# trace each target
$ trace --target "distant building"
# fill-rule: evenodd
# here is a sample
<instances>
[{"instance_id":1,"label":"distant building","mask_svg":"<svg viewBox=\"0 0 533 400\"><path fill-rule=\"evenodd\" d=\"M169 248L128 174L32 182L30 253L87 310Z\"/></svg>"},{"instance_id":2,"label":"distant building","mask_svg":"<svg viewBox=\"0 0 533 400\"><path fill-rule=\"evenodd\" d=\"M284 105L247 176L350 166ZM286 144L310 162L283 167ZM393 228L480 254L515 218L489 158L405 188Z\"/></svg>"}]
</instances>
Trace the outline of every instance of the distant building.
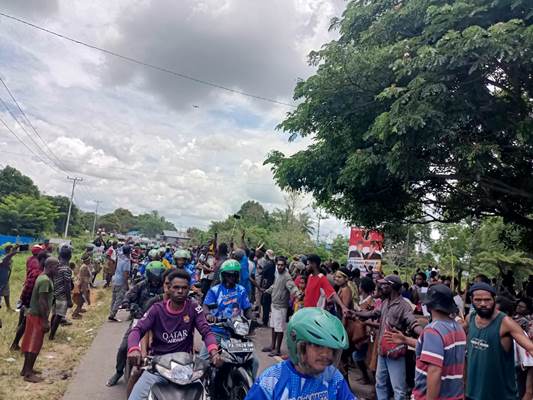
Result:
<instances>
[{"instance_id":1,"label":"distant building","mask_svg":"<svg viewBox=\"0 0 533 400\"><path fill-rule=\"evenodd\" d=\"M190 238L185 231L172 231L164 230L159 236L159 241L169 244L178 245L186 245Z\"/></svg>"}]
</instances>

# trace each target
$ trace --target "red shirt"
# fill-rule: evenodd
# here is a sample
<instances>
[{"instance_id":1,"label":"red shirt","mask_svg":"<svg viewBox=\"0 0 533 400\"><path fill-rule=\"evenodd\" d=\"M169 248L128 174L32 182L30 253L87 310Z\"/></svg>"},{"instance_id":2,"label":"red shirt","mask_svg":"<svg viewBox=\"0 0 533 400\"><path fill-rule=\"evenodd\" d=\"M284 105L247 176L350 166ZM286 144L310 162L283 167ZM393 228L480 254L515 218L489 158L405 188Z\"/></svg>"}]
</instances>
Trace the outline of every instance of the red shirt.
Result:
<instances>
[{"instance_id":1,"label":"red shirt","mask_svg":"<svg viewBox=\"0 0 533 400\"><path fill-rule=\"evenodd\" d=\"M304 307L316 307L320 298L321 297L321 288L327 300L328 299L335 294L335 291L329 282L326 276L321 273L317 275L309 275L306 286L304 300Z\"/></svg>"}]
</instances>

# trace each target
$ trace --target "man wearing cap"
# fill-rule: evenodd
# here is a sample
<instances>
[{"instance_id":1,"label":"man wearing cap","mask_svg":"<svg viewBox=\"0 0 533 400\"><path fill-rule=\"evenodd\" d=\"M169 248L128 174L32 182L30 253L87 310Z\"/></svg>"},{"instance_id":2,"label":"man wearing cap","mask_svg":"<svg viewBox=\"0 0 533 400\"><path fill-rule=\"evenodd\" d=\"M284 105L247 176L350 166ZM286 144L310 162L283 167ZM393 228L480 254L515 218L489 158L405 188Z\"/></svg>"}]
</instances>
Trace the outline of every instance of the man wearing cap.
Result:
<instances>
[{"instance_id":1,"label":"man wearing cap","mask_svg":"<svg viewBox=\"0 0 533 400\"><path fill-rule=\"evenodd\" d=\"M513 339L533 356L533 344L518 325L512 318L497 310L495 301L496 293L495 289L487 283L481 282L473 285L470 290L474 309L465 321L468 334L467 345L467 366L466 398L470 400L484 400L488 399L509 400L518 398L514 360Z\"/></svg>"},{"instance_id":2,"label":"man wearing cap","mask_svg":"<svg viewBox=\"0 0 533 400\"><path fill-rule=\"evenodd\" d=\"M380 318L380 323L376 343L379 347L376 375L376 388L377 400L390 400L388 384L389 379L394 393L394 400L406 400L407 392L405 358L405 345L395 345L385 337L385 332L393 330L404 332L408 330L418 335L422 332L409 304L400 294L402 283L400 277L396 275L389 275L382 279L378 280L384 299L380 310L355 312L355 315L361 319L370 319Z\"/></svg>"},{"instance_id":3,"label":"man wearing cap","mask_svg":"<svg viewBox=\"0 0 533 400\"><path fill-rule=\"evenodd\" d=\"M25 318L30 305L31 297L36 280L43 270L45 260L48 256L43 246L39 245L32 245L31 250L32 256L29 257L26 262L26 276L21 293L19 301L20 306L19 313L19 319L14 340L10 348L12 351L16 351L20 350L19 342L23 335L25 327Z\"/></svg>"},{"instance_id":4,"label":"man wearing cap","mask_svg":"<svg viewBox=\"0 0 533 400\"><path fill-rule=\"evenodd\" d=\"M458 310L453 298L453 294L450 288L442 284L435 284L429 288L423 303L428 309L431 314L431 323L426 326L418 339L409 338L397 331L389 331L384 334L387 339L398 344L404 344L416 348L416 361L415 384L413 391L414 400L425 400L440 399L444 400L459 399L464 398L464 386L463 379L466 344L466 335L461 325L450 316L456 314Z\"/></svg>"}]
</instances>

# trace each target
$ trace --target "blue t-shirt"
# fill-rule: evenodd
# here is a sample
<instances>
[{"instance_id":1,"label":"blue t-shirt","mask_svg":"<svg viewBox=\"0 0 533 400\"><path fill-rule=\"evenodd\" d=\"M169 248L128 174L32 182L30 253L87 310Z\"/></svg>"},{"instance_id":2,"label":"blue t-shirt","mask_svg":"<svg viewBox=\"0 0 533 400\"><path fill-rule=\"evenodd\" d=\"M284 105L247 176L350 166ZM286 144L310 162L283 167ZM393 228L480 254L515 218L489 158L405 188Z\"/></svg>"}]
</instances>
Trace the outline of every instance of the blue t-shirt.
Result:
<instances>
[{"instance_id":1,"label":"blue t-shirt","mask_svg":"<svg viewBox=\"0 0 533 400\"><path fill-rule=\"evenodd\" d=\"M287 360L274 365L264 371L254 384L244 400L275 400L279 399L296 400L358 400L351 391L339 370L333 366L329 366L324 372L317 376L307 376L300 373L295 369L291 361Z\"/></svg>"},{"instance_id":2,"label":"blue t-shirt","mask_svg":"<svg viewBox=\"0 0 533 400\"><path fill-rule=\"evenodd\" d=\"M130 272L131 268L131 264L130 260L129 255L125 255L121 253L118 255L118 259L116 268L115 273L112 278L112 284L115 286L123 286L127 283L124 277L124 272Z\"/></svg>"},{"instance_id":3,"label":"blue t-shirt","mask_svg":"<svg viewBox=\"0 0 533 400\"><path fill-rule=\"evenodd\" d=\"M187 263L184 265L184 269L189 273L191 279L190 280L190 284L192 285L196 283L197 282L196 275L196 268L194 264L192 263Z\"/></svg>"},{"instance_id":4,"label":"blue t-shirt","mask_svg":"<svg viewBox=\"0 0 533 400\"><path fill-rule=\"evenodd\" d=\"M238 284L233 288L228 288L221 283L210 288L205 298L204 303L207 306L216 304L217 308L211 310L212 315L218 318L231 318L234 316L242 315L243 311L251 308L251 305L244 287ZM214 332L223 333L224 331L222 328L214 326L212 329Z\"/></svg>"}]
</instances>

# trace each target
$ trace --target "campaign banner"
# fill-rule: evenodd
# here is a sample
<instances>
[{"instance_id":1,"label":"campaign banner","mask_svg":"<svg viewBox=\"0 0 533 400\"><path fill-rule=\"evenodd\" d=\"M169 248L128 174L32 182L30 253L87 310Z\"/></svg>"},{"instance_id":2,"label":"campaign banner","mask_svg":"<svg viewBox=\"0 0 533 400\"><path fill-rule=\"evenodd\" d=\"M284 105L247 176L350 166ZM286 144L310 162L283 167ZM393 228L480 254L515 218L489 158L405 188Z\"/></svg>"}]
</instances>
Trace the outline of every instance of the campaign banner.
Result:
<instances>
[{"instance_id":1,"label":"campaign banner","mask_svg":"<svg viewBox=\"0 0 533 400\"><path fill-rule=\"evenodd\" d=\"M375 230L367 230L356 227L352 227L350 233L347 265L350 270L358 269L363 273L372 271L381 273L382 267L381 263L382 257L384 236L383 233Z\"/></svg>"}]
</instances>

